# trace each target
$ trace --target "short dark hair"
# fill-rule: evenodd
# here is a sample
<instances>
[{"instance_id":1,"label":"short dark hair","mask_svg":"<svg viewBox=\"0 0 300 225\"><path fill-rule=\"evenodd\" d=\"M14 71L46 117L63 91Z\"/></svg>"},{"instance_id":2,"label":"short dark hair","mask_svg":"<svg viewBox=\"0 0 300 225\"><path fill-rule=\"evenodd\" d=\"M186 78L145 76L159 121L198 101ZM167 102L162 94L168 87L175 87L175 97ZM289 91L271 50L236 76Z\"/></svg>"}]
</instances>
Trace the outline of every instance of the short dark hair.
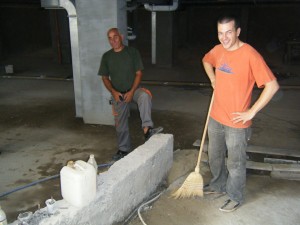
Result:
<instances>
[{"instance_id":1,"label":"short dark hair","mask_svg":"<svg viewBox=\"0 0 300 225\"><path fill-rule=\"evenodd\" d=\"M223 15L219 17L217 21L218 24L222 24L227 23L233 21L234 21L235 25L236 30L237 29L240 28L240 21L237 16L233 15Z\"/></svg>"}]
</instances>

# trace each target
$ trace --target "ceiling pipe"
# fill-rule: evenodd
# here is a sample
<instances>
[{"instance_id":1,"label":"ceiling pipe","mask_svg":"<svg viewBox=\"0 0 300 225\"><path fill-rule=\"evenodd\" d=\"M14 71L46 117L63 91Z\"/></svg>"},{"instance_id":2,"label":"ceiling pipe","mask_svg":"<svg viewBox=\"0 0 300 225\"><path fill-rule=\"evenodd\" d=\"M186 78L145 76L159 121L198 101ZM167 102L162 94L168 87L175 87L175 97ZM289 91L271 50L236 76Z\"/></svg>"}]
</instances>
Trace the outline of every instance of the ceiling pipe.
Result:
<instances>
[{"instance_id":1,"label":"ceiling pipe","mask_svg":"<svg viewBox=\"0 0 300 225\"><path fill-rule=\"evenodd\" d=\"M156 64L156 12L159 11L168 11L166 12L174 11L178 8L179 2L179 0L173 0L173 4L171 5L156 5L144 4L145 9L152 12L151 19L152 27L151 25L152 36L151 40L152 44L151 45L152 51L151 49L152 55L152 64Z\"/></svg>"}]
</instances>

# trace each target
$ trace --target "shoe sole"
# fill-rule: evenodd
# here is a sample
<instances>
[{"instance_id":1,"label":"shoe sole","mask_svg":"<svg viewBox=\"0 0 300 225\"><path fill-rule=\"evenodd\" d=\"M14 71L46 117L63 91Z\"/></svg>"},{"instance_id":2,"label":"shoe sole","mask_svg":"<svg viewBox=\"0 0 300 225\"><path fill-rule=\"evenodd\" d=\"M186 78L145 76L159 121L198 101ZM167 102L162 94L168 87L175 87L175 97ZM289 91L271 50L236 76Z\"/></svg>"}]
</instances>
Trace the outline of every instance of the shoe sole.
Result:
<instances>
[{"instance_id":1,"label":"shoe sole","mask_svg":"<svg viewBox=\"0 0 300 225\"><path fill-rule=\"evenodd\" d=\"M112 160L117 161L123 158L130 153L126 153L128 154L117 154L112 157Z\"/></svg>"},{"instance_id":2,"label":"shoe sole","mask_svg":"<svg viewBox=\"0 0 300 225\"><path fill-rule=\"evenodd\" d=\"M163 127L158 127L154 129L153 128L154 132L150 137L145 140L146 141L147 141L153 136L162 132L163 131Z\"/></svg>"},{"instance_id":3,"label":"shoe sole","mask_svg":"<svg viewBox=\"0 0 300 225\"><path fill-rule=\"evenodd\" d=\"M236 210L240 207L240 203L235 204L231 209L223 209L232 201L230 199L226 201L225 204L220 207L219 210L223 212L228 212L226 213L232 212Z\"/></svg>"},{"instance_id":4,"label":"shoe sole","mask_svg":"<svg viewBox=\"0 0 300 225\"><path fill-rule=\"evenodd\" d=\"M155 131L152 136L156 134L158 134L162 132L163 131L163 127L158 127L152 130L154 130Z\"/></svg>"},{"instance_id":5,"label":"shoe sole","mask_svg":"<svg viewBox=\"0 0 300 225\"><path fill-rule=\"evenodd\" d=\"M123 158L123 157L119 158L112 158L113 161L117 161Z\"/></svg>"}]
</instances>

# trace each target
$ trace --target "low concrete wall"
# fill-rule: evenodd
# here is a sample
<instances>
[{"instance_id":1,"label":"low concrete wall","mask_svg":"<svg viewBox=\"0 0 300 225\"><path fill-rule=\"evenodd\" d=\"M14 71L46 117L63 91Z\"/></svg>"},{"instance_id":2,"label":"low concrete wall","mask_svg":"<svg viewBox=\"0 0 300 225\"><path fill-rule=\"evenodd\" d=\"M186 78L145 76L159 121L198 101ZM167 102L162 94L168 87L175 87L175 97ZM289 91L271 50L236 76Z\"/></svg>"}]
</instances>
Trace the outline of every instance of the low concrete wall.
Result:
<instances>
[{"instance_id":1,"label":"low concrete wall","mask_svg":"<svg viewBox=\"0 0 300 225\"><path fill-rule=\"evenodd\" d=\"M173 163L173 135L169 134L160 134L152 136L145 144L140 146L131 153L111 166L108 171L100 174L97 178L97 194L95 200L87 206L80 209L72 206L63 200L57 202L60 208L58 213L48 218L42 220L39 224L46 225L74 225L78 224L93 225L107 225L119 222L124 221L129 214L148 197L153 193L161 182L166 178L167 174Z\"/></svg>"}]
</instances>

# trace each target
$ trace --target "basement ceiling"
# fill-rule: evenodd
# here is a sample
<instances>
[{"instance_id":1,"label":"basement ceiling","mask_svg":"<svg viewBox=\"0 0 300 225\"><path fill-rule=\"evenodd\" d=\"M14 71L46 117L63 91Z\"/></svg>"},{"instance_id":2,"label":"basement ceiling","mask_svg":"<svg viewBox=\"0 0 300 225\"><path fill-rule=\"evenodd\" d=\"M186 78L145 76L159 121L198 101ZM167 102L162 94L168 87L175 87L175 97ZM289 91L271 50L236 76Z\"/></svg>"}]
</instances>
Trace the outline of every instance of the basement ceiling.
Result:
<instances>
[{"instance_id":1,"label":"basement ceiling","mask_svg":"<svg viewBox=\"0 0 300 225\"><path fill-rule=\"evenodd\" d=\"M279 3L283 4L296 3L300 3L300 0L179 0L179 4L231 4L246 4L244 3L250 4L271 3ZM143 4L163 5L168 4L166 5L171 5L173 2L173 0L127 0L127 2L142 4ZM41 1L42 0L0 0L0 4L3 5L22 4L20 5L36 4L40 5Z\"/></svg>"}]
</instances>

